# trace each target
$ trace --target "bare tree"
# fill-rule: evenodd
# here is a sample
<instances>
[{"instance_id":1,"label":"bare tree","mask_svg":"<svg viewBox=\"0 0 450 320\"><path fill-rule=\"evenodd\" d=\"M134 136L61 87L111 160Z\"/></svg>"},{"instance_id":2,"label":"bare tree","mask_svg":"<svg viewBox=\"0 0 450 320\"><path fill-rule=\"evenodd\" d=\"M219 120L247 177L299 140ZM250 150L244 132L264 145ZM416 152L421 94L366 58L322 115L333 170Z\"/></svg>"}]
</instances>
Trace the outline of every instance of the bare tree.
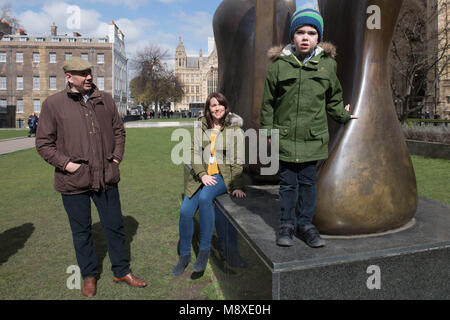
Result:
<instances>
[{"instance_id":1,"label":"bare tree","mask_svg":"<svg viewBox=\"0 0 450 320\"><path fill-rule=\"evenodd\" d=\"M433 97L433 101L437 104L438 98L433 91L439 80L446 73L449 60L448 51L450 47L448 36L448 19L438 27L437 19L442 10L446 10L446 0L438 0L432 3L426 0L409 0L404 3L394 35L391 59L392 70L391 85L394 99L402 105L397 111L399 118L403 123L410 114L421 110L427 101L427 94Z\"/></svg>"},{"instance_id":2,"label":"bare tree","mask_svg":"<svg viewBox=\"0 0 450 320\"><path fill-rule=\"evenodd\" d=\"M155 107L155 116L157 116L161 103L174 102L180 101L183 94L182 86L172 71L168 70L167 66L163 61L169 57L168 51L154 45L150 45L137 53L131 64L132 68L138 75L130 81L130 91L131 97L144 106L145 110L154 103Z\"/></svg>"}]
</instances>

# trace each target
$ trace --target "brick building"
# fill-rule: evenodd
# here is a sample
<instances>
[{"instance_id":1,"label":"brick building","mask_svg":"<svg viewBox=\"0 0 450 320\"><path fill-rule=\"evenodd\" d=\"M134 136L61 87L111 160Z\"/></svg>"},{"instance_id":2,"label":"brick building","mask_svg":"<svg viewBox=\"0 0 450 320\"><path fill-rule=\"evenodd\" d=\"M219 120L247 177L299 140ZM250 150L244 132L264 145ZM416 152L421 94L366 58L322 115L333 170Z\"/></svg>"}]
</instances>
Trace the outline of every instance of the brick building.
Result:
<instances>
[{"instance_id":1,"label":"brick building","mask_svg":"<svg viewBox=\"0 0 450 320\"><path fill-rule=\"evenodd\" d=\"M125 52L124 35L113 21L109 26L109 34L102 38L85 37L75 32L70 35L58 35L56 25L51 26L49 35L37 36L28 36L24 30L18 29L15 34L4 34L0 42L0 109L5 111L8 105L16 106L16 127L26 127L28 116L33 112L39 114L42 102L49 96L65 88L66 82L62 67L67 59L73 56L77 56L87 60L94 65L92 72L94 80L99 89L111 93L121 114L126 114L128 84L127 83L127 60Z\"/></svg>"}]
</instances>

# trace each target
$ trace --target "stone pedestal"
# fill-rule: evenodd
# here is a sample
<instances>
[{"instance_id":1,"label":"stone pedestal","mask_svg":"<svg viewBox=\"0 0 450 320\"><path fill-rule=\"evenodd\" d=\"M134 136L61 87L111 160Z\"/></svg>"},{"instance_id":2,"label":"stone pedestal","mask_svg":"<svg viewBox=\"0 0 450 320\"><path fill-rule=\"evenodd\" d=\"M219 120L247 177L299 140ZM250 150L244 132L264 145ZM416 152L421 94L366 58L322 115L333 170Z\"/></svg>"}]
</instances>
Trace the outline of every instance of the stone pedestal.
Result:
<instances>
[{"instance_id":1,"label":"stone pedestal","mask_svg":"<svg viewBox=\"0 0 450 320\"><path fill-rule=\"evenodd\" d=\"M324 248L312 249L295 237L295 246L288 248L278 247L275 242L279 224L278 186L248 186L246 199L238 199L225 195L216 198L216 205L227 220L220 233L213 236L211 260L214 272L227 299L450 299L450 207L432 200L420 198L415 218L409 227L397 232L365 237L346 238L326 237L327 244ZM221 240L232 239L237 236L237 247L240 255L248 267L231 267L226 261L227 250L219 250Z\"/></svg>"}]
</instances>

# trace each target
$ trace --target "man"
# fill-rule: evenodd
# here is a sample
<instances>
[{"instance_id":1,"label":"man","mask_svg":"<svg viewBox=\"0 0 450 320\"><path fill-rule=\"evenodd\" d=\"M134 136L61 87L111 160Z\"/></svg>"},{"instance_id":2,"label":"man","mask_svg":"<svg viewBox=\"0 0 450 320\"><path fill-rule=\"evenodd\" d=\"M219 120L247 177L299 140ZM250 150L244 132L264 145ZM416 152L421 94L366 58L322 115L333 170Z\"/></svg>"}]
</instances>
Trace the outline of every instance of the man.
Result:
<instances>
[{"instance_id":1,"label":"man","mask_svg":"<svg viewBox=\"0 0 450 320\"><path fill-rule=\"evenodd\" d=\"M62 200L69 219L77 261L84 281L82 291L83 296L91 297L96 294L97 260L91 233L91 197L97 207L102 225L106 234L108 250L112 266L114 282L124 282L133 287L146 287L146 282L136 277L131 273L126 255L124 230L117 183L120 179L119 164L123 157L125 140L125 131L116 106L110 94L99 91L93 82L90 63L78 57L71 57L63 66L67 83L67 88L47 98L43 103L36 141L37 151L46 161L55 167L54 188L62 194Z\"/></svg>"},{"instance_id":2,"label":"man","mask_svg":"<svg viewBox=\"0 0 450 320\"><path fill-rule=\"evenodd\" d=\"M290 33L291 44L283 48L273 48L268 52L273 61L267 73L261 113L261 128L270 130L278 128L280 136L279 150L280 168L280 187L279 192L281 215L277 245L289 247L294 244L293 237L294 233L309 246L314 248L323 247L325 242L312 222L316 206L316 183L317 179L316 168L317 161L328 158L328 142L329 138L327 118L327 114L337 122L343 123L359 117L349 114L350 105L344 107L341 86L336 74L335 49L331 44L319 43L323 37L323 20L319 12L313 9L300 9L294 13L291 20ZM299 216L296 218L296 202L298 202Z\"/></svg>"},{"instance_id":3,"label":"man","mask_svg":"<svg viewBox=\"0 0 450 320\"><path fill-rule=\"evenodd\" d=\"M31 137L32 134L36 135L37 124L38 122L38 118L34 112L30 116L28 120L29 132L28 137Z\"/></svg>"}]
</instances>

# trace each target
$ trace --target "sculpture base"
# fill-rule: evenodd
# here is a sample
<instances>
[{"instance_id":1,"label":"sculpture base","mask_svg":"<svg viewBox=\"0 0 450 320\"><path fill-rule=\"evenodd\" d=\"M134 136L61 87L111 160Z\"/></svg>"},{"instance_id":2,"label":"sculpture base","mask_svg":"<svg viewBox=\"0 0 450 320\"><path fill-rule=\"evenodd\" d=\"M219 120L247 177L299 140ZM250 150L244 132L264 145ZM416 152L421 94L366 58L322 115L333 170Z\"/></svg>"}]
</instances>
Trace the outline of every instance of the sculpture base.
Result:
<instances>
[{"instance_id":1,"label":"sculpture base","mask_svg":"<svg viewBox=\"0 0 450 320\"><path fill-rule=\"evenodd\" d=\"M225 237L237 230L237 241L239 254L249 266L233 267L226 261L227 255L230 261L231 254L218 250L219 245L217 234L214 235L210 261L221 288L227 299L450 299L449 267L450 263L450 206L420 197L414 225L402 231L373 237L349 239L328 238L326 247L317 249L310 248L296 237L294 247L278 247L275 242L279 224L278 186L247 186L247 199L238 199L225 195L217 198L216 205L230 223Z\"/></svg>"}]
</instances>

